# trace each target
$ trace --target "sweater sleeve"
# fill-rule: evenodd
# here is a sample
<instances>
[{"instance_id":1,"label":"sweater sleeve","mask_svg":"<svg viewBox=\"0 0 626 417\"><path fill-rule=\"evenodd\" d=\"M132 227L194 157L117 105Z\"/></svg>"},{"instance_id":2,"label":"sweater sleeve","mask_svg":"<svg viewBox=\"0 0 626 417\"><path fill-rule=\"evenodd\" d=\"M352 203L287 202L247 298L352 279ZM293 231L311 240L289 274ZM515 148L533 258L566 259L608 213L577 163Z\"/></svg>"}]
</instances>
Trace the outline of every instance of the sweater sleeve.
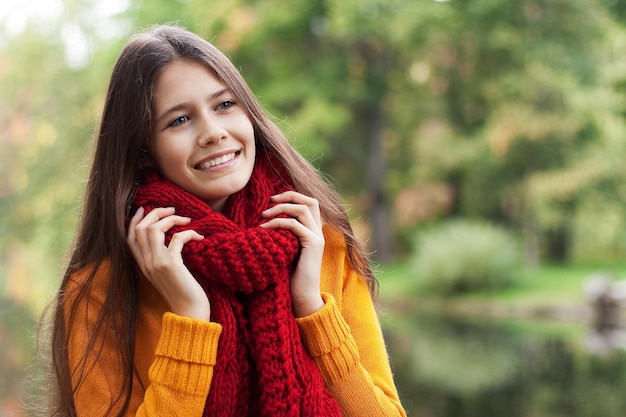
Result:
<instances>
[{"instance_id":1,"label":"sweater sleeve","mask_svg":"<svg viewBox=\"0 0 626 417\"><path fill-rule=\"evenodd\" d=\"M135 372L129 405L125 416L201 416L209 390L216 358L218 341L222 330L221 325L178 316L167 311L162 317L160 334L155 353L148 375L149 381L144 386ZM100 268L88 293L79 299L71 315L71 325L68 330L68 354L74 392L74 401L77 417L95 417L116 414L125 400L118 398L122 385L121 362L112 338L113 326L97 325L96 320L104 299L104 283L108 278L108 267ZM74 277L66 292L70 299L80 284L82 276ZM70 317L66 308L66 320ZM89 344L91 338L94 344Z\"/></svg>"},{"instance_id":2,"label":"sweater sleeve","mask_svg":"<svg viewBox=\"0 0 626 417\"><path fill-rule=\"evenodd\" d=\"M297 319L307 349L323 375L326 385L340 405L344 417L358 417L369 416L373 417L406 416L398 395L393 379L385 344L376 311L365 280L354 271L341 250L333 244L333 237L326 239L332 253L325 259L322 271L322 281L332 279L341 281L340 285L322 285L335 290L335 294L321 293L326 305L322 309L311 315ZM325 276L338 269L329 266L337 256L344 259L339 264L344 276L331 277Z\"/></svg>"}]
</instances>

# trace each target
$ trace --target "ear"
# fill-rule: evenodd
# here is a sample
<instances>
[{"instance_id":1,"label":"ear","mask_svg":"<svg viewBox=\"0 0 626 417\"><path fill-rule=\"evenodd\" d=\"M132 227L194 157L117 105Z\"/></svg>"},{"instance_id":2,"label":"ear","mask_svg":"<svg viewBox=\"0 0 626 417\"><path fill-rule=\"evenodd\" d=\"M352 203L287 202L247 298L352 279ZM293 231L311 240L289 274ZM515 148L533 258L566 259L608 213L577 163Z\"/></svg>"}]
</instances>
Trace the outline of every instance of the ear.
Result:
<instances>
[{"instance_id":1,"label":"ear","mask_svg":"<svg viewBox=\"0 0 626 417\"><path fill-rule=\"evenodd\" d=\"M150 153L147 147L143 146L140 150L139 161L140 167L143 168L152 167L152 168L156 167L150 155Z\"/></svg>"}]
</instances>

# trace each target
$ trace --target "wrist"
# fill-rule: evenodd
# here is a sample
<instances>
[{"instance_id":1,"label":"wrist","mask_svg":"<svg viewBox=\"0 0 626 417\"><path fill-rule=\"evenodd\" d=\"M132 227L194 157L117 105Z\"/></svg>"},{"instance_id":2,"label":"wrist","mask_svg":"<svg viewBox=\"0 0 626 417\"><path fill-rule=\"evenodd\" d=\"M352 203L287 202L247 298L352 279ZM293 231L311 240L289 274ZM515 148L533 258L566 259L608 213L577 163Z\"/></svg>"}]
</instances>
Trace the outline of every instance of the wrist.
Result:
<instances>
[{"instance_id":1,"label":"wrist","mask_svg":"<svg viewBox=\"0 0 626 417\"><path fill-rule=\"evenodd\" d=\"M297 318L308 316L315 313L323 308L325 304L320 294L316 294L315 296L299 299L294 299L292 304L293 308L294 316Z\"/></svg>"},{"instance_id":2,"label":"wrist","mask_svg":"<svg viewBox=\"0 0 626 417\"><path fill-rule=\"evenodd\" d=\"M210 322L210 304L206 303L205 305L204 303L198 304L185 304L178 306L170 306L171 312L177 315L194 319Z\"/></svg>"}]
</instances>

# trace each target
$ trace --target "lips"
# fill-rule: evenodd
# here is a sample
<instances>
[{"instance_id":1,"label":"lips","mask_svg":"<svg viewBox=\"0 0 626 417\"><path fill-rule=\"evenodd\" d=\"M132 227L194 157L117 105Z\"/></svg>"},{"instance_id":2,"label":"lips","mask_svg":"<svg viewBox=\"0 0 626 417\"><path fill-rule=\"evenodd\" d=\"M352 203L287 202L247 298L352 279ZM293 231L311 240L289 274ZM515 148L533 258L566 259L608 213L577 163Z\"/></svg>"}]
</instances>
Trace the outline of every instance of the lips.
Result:
<instances>
[{"instance_id":1,"label":"lips","mask_svg":"<svg viewBox=\"0 0 626 417\"><path fill-rule=\"evenodd\" d=\"M240 151L236 151L226 154L222 155L218 157L207 160L200 163L196 166L196 169L207 169L216 167L220 165L225 164L231 161L237 157L240 153Z\"/></svg>"}]
</instances>

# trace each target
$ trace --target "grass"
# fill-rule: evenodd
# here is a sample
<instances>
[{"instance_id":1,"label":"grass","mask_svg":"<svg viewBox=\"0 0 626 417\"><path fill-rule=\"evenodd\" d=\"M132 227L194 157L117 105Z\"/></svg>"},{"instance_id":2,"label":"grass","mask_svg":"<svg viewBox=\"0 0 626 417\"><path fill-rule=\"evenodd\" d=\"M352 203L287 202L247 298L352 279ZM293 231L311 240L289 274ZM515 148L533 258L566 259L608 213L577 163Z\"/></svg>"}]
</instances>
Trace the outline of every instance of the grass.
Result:
<instances>
[{"instance_id":1,"label":"grass","mask_svg":"<svg viewBox=\"0 0 626 417\"><path fill-rule=\"evenodd\" d=\"M546 316L569 320L587 320L589 313L585 309L588 305L584 289L588 279L593 275L601 272L610 274L616 279L626 279L626 264L596 264L548 265L523 270L518 284L502 290L467 294L447 298L435 297L420 289L419 278L408 263L400 262L379 267L378 277L380 284L380 300L384 305L412 310L434 310L451 314L466 314L498 316Z\"/></svg>"}]
</instances>

